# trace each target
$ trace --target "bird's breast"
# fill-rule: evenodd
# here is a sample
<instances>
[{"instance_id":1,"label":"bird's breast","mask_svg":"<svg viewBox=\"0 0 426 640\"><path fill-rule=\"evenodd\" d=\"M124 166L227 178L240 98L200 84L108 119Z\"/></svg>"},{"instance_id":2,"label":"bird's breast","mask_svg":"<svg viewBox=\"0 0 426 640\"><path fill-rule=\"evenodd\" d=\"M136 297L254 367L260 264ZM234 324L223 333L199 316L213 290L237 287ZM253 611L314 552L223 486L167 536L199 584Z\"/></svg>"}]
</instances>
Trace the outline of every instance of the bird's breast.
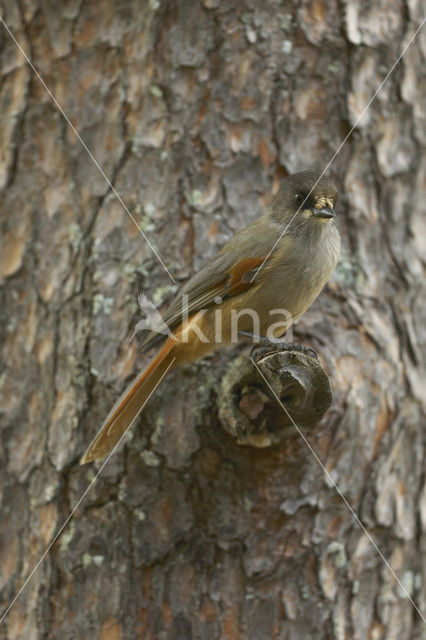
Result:
<instances>
[{"instance_id":1,"label":"bird's breast","mask_svg":"<svg viewBox=\"0 0 426 640\"><path fill-rule=\"evenodd\" d=\"M316 242L305 242L296 238L292 241L287 241L282 248L278 247L276 255L272 261L269 269L265 269L262 285L258 290L257 294L260 305L265 311L281 307L287 310L293 319L297 319L313 302L324 287L336 265L340 254L340 237L337 230L334 226Z\"/></svg>"}]
</instances>

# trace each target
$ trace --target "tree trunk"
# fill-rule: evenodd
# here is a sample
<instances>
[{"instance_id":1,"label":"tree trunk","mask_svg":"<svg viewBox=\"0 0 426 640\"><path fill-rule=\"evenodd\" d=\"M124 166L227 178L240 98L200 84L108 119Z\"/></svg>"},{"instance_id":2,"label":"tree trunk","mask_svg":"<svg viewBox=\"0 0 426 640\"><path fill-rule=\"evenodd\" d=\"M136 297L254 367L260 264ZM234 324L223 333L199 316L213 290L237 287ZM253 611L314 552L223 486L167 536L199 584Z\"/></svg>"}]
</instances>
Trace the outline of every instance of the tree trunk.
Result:
<instances>
[{"instance_id":1,"label":"tree trunk","mask_svg":"<svg viewBox=\"0 0 426 640\"><path fill-rule=\"evenodd\" d=\"M335 159L329 171L340 189L337 218L343 241L342 258L326 290L295 328L296 340L316 350L332 384L334 399L321 422L305 433L309 443L361 521L362 528L298 433L262 449L240 444L221 424L222 381L237 357L249 354L244 345L175 371L160 388L121 446L79 504L101 464L80 467L78 460L124 386L149 360L129 338L140 316L136 298L141 291L162 310L182 283L233 234L266 210L283 176L316 164L322 171L363 111L366 104L421 22L420 1L312 0L159 0L124 2L102 1L2 0L1 15L175 279L175 285L7 32L0 23L0 178L2 315L0 557L1 612L6 609L75 506L79 506L0 625L0 637L9 639L280 640L419 640L426 637L426 626L410 598L426 617L426 527L424 355L426 317L424 291L425 196L424 189L424 31L419 33ZM400 585L372 544L369 535L393 569Z\"/></svg>"}]
</instances>

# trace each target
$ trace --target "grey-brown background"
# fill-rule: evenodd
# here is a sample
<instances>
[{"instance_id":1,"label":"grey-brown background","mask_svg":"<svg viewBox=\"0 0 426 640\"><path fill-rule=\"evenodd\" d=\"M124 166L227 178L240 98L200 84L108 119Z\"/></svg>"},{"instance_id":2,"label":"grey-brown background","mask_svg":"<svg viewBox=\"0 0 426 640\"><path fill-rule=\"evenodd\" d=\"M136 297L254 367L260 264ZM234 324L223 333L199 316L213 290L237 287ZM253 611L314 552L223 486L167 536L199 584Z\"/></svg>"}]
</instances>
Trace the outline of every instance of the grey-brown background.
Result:
<instances>
[{"instance_id":1,"label":"grey-brown background","mask_svg":"<svg viewBox=\"0 0 426 640\"><path fill-rule=\"evenodd\" d=\"M265 210L284 175L314 164L324 167L421 20L421 0L346 0L256 1L251 0L101 1L8 0L0 2L0 13L180 284L235 231ZM325 639L418 640L426 637L426 627L298 436L280 446L261 451L237 446L220 426L217 416L220 365L232 356L225 354L174 373L155 397L126 444L114 456L0 628L0 637L10 639L287 640ZM0 569L1 611L7 605L93 477L94 467L79 467L80 456L126 382L147 360L128 339L138 319L136 293L146 291L159 307L171 300L173 284L0 24L0 136L1 290L1 492ZM425 342L424 268L425 222L424 89L425 35L419 35L330 169L341 191L337 220L345 242L341 262L326 291L298 326L297 337L318 350L332 381L335 396L332 408L309 440L419 607L426 613L426 508L423 362Z\"/></svg>"}]
</instances>

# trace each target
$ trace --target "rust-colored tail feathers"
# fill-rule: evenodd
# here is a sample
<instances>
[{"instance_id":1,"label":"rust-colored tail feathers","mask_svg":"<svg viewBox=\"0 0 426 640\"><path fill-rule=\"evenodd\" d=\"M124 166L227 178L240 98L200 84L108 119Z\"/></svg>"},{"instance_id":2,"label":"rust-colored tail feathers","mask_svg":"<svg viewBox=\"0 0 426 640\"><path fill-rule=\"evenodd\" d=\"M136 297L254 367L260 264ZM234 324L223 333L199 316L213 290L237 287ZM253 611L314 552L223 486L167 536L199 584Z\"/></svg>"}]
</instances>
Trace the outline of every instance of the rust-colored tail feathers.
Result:
<instances>
[{"instance_id":1,"label":"rust-colored tail feathers","mask_svg":"<svg viewBox=\"0 0 426 640\"><path fill-rule=\"evenodd\" d=\"M159 352L144 371L128 386L108 415L104 423L82 457L81 465L97 459L104 458L113 448L133 422L143 408L152 393L173 366L175 359L173 348L177 342L169 337Z\"/></svg>"}]
</instances>

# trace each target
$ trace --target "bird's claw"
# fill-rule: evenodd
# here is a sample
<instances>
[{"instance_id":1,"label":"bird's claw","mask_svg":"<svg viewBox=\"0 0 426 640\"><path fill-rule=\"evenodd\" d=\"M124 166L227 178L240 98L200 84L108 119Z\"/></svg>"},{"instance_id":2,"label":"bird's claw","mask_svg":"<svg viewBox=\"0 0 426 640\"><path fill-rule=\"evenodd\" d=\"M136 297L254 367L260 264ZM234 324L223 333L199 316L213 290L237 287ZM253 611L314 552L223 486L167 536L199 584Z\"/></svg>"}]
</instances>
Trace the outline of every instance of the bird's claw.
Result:
<instances>
[{"instance_id":1,"label":"bird's claw","mask_svg":"<svg viewBox=\"0 0 426 640\"><path fill-rule=\"evenodd\" d=\"M317 353L312 348L304 346L295 342L290 343L279 339L267 337L245 331L239 331L239 335L251 338L257 342L253 347L250 353L250 357L257 362L259 360L269 353L279 351L296 351L314 359L319 360Z\"/></svg>"}]
</instances>

